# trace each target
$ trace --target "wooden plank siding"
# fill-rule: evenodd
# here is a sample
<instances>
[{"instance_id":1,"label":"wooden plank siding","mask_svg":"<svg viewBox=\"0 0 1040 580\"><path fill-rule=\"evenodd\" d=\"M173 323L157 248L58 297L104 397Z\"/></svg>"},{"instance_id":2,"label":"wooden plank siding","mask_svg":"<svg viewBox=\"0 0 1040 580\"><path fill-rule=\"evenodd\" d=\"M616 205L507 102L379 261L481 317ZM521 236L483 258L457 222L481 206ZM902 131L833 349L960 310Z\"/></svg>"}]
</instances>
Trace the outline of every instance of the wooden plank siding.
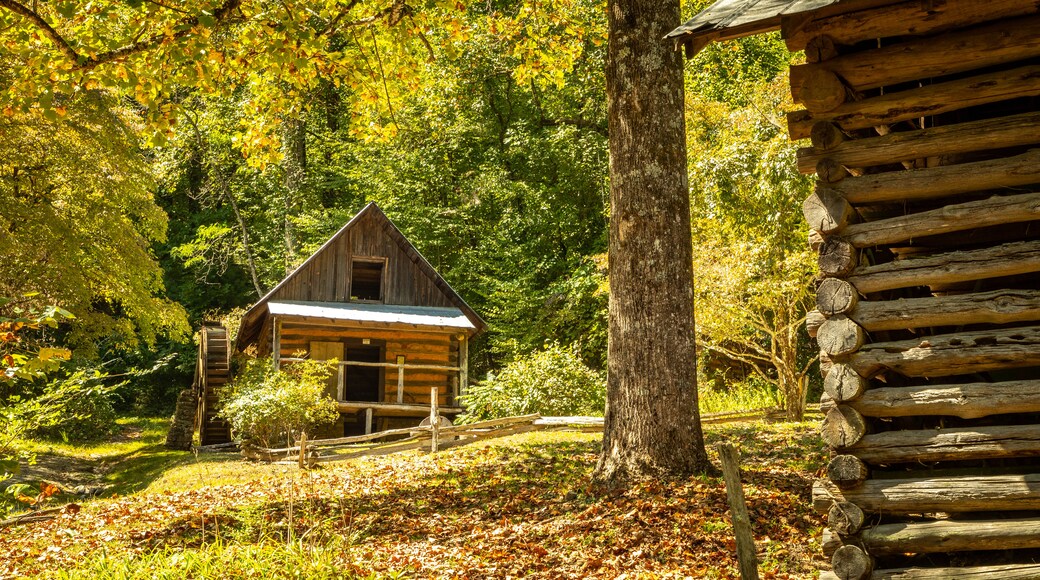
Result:
<instances>
[{"instance_id":1,"label":"wooden plank siding","mask_svg":"<svg viewBox=\"0 0 1040 580\"><path fill-rule=\"evenodd\" d=\"M384 350L383 362L396 363L397 357L403 355L407 364L450 366L457 364L459 343L452 333L415 332L366 329L314 325L284 320L280 338L281 358L308 356L311 341L334 342L343 342L351 346L360 345L363 339L369 339L372 346L381 346ZM404 404L429 404L431 387L438 387L438 405L449 406L456 404L451 397L453 384L457 376L457 372L426 369L405 369ZM396 403L398 381L396 368L386 368L384 374L382 402Z\"/></svg>"},{"instance_id":2,"label":"wooden plank siding","mask_svg":"<svg viewBox=\"0 0 1040 580\"><path fill-rule=\"evenodd\" d=\"M384 222L370 214L363 217L346 235L338 237L331 245L317 254L297 271L290 282L273 294L270 300L283 300L329 302L348 302L352 259L357 258L386 258L383 283L383 303L391 305L419 305L437 307L452 307L453 303L419 267L407 250L388 234Z\"/></svg>"}]
</instances>

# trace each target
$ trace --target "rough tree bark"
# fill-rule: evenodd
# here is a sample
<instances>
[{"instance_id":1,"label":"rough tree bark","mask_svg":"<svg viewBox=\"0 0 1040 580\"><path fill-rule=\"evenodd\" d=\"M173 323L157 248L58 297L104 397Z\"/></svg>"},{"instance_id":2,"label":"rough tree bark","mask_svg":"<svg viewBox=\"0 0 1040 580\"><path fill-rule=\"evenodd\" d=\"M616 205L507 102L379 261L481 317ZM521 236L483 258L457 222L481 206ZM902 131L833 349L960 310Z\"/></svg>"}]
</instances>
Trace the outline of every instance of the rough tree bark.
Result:
<instances>
[{"instance_id":1,"label":"rough tree bark","mask_svg":"<svg viewBox=\"0 0 1040 580\"><path fill-rule=\"evenodd\" d=\"M709 468L699 421L696 386L693 305L692 255L683 98L682 54L662 39L681 19L678 0L662 3L649 0L609 0L608 11L609 28L607 78L609 120L611 212L609 248L610 281L607 408L602 452L594 477L599 482L613 487L643 477L690 474Z\"/></svg>"}]
</instances>

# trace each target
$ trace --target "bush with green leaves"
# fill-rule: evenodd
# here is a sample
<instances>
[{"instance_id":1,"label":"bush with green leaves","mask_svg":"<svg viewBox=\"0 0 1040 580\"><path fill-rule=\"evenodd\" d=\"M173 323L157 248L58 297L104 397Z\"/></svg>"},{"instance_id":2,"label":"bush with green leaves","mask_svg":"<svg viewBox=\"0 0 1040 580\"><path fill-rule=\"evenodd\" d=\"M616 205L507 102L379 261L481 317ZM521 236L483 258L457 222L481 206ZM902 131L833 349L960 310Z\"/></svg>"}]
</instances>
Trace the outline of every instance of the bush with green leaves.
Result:
<instances>
[{"instance_id":1,"label":"bush with green leaves","mask_svg":"<svg viewBox=\"0 0 1040 580\"><path fill-rule=\"evenodd\" d=\"M237 375L223 395L221 415L228 420L236 437L265 447L272 447L274 443L283 441L290 442L295 437L336 420L338 413L336 402L326 394L327 382L337 364L335 360L325 361L307 360L285 365L280 369L274 369L269 360L249 359L239 366Z\"/></svg>"},{"instance_id":2,"label":"bush with green leaves","mask_svg":"<svg viewBox=\"0 0 1040 580\"><path fill-rule=\"evenodd\" d=\"M542 350L516 359L496 375L489 375L488 379L470 387L467 393L460 398L467 411L461 418L464 422L537 413L547 416L586 415L603 415L605 403L605 377L585 365L573 351L554 343Z\"/></svg>"},{"instance_id":3,"label":"bush with green leaves","mask_svg":"<svg viewBox=\"0 0 1040 580\"><path fill-rule=\"evenodd\" d=\"M96 441L114 433L118 430L116 422L117 415L112 402L112 391L122 385L107 385L102 382L109 376L93 369L75 371L67 377L52 381L45 395L53 396L59 392L63 398L60 414L35 428L35 435L72 442L85 442Z\"/></svg>"}]
</instances>

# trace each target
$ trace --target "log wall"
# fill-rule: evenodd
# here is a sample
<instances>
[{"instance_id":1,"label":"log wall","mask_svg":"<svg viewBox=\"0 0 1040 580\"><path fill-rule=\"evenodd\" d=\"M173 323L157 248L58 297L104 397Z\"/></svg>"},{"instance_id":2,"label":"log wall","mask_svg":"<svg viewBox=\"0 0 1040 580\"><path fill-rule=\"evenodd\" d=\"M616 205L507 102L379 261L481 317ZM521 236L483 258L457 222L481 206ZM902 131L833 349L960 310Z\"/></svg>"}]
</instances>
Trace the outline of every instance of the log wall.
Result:
<instances>
[{"instance_id":1,"label":"log wall","mask_svg":"<svg viewBox=\"0 0 1040 580\"><path fill-rule=\"evenodd\" d=\"M358 346L365 339L369 339L371 346L383 347L383 362L395 363L398 356L404 356L407 364L447 366L458 366L459 342L451 333L421 332L398 330L354 329L342 327L304 324L286 320L281 323L280 346L281 358L291 358L308 352L312 341L337 342ZM404 403L429 405L432 386L438 388L440 407L456 405L452 398L454 383L457 379L457 373L449 371L420 369L406 369L404 376ZM386 368L383 373L383 393L382 402L393 403L397 401L398 378L396 368Z\"/></svg>"},{"instance_id":2,"label":"log wall","mask_svg":"<svg viewBox=\"0 0 1040 580\"><path fill-rule=\"evenodd\" d=\"M802 207L821 257L816 311L808 318L826 362L821 435L833 452L826 476L814 486L814 506L829 517L822 545L831 563L820 578L1040 578L1040 329L1040 3L1034 0L914 0L840 15L784 17L781 30L790 49L806 51L807 63L791 68L794 100L805 108L788 114L791 138L811 141L797 153L799 170L817 175L817 187Z\"/></svg>"}]
</instances>

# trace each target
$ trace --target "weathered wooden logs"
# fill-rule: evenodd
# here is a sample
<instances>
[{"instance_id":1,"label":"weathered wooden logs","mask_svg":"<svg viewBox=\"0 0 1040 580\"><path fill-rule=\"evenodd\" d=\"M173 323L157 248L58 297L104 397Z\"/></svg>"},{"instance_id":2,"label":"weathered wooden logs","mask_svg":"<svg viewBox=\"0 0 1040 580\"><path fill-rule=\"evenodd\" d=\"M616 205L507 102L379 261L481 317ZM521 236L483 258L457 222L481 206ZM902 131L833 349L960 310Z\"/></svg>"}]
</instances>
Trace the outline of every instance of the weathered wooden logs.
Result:
<instances>
[{"instance_id":1,"label":"weathered wooden logs","mask_svg":"<svg viewBox=\"0 0 1040 580\"><path fill-rule=\"evenodd\" d=\"M907 479L869 479L855 489L843 490L825 479L816 479L813 489L813 506L818 513L826 514L835 501L846 501L854 503L866 512L883 512L889 514L915 514L937 512L960 513L987 511L1015 511L1040 509L1040 474L1012 475L992 475L982 476L965 474L958 476L930 477Z\"/></svg>"},{"instance_id":2,"label":"weathered wooden logs","mask_svg":"<svg viewBox=\"0 0 1040 580\"><path fill-rule=\"evenodd\" d=\"M860 547L852 545L844 545L837 549L832 557L832 569L834 574L842 580L865 580L869 578L873 568L874 562L872 557Z\"/></svg>"},{"instance_id":3,"label":"weathered wooden logs","mask_svg":"<svg viewBox=\"0 0 1040 580\"><path fill-rule=\"evenodd\" d=\"M880 556L908 553L934 553L956 551L1023 549L1040 547L1040 518L1015 518L995 520L942 521L883 524L862 530L857 539L870 554Z\"/></svg>"},{"instance_id":4,"label":"weathered wooden logs","mask_svg":"<svg viewBox=\"0 0 1040 580\"><path fill-rule=\"evenodd\" d=\"M867 426L862 416L849 406L839 405L828 411L821 425L821 438L832 448L840 449L853 445L862 439L866 433Z\"/></svg>"},{"instance_id":5,"label":"weathered wooden logs","mask_svg":"<svg viewBox=\"0 0 1040 580\"><path fill-rule=\"evenodd\" d=\"M1018 195L996 196L986 199L948 205L942 208L890 218L850 225L846 227L836 224L841 236L858 248L911 241L926 236L1040 219L1040 193L1027 193ZM829 209L830 215L840 219L840 206L832 205ZM829 224L822 214L828 209L821 208L819 222ZM808 199L823 199L818 192ZM852 213L851 206L848 213Z\"/></svg>"},{"instance_id":6,"label":"weathered wooden logs","mask_svg":"<svg viewBox=\"0 0 1040 580\"><path fill-rule=\"evenodd\" d=\"M839 196L854 204L866 204L943 198L947 196L992 189L1013 188L1040 183L1040 149L1032 149L1020 155L991 160L897 172L888 172L841 179L829 184L822 184L818 187L833 188ZM836 161L824 159L837 166Z\"/></svg>"},{"instance_id":7,"label":"weathered wooden logs","mask_svg":"<svg viewBox=\"0 0 1040 580\"><path fill-rule=\"evenodd\" d=\"M824 241L819 250L818 264L821 275L828 277L844 277L854 272L858 262L858 250L850 243L839 238L829 238Z\"/></svg>"},{"instance_id":8,"label":"weathered wooden logs","mask_svg":"<svg viewBox=\"0 0 1040 580\"><path fill-rule=\"evenodd\" d=\"M1018 457L1030 457L1040 455L1040 425L1021 425L889 431L865 436L854 445L842 451L872 465L912 462L948 461Z\"/></svg>"},{"instance_id":9,"label":"weathered wooden logs","mask_svg":"<svg viewBox=\"0 0 1040 580\"><path fill-rule=\"evenodd\" d=\"M1006 22L997 22L984 26L948 33L938 37L909 40L874 49L843 55L820 63L791 66L790 73L792 86L805 83L811 78L819 78L822 72L829 72L844 80L845 84L857 91L926 78L932 78L1040 56L1040 17L1033 16L1016 20L1012 27Z\"/></svg>"},{"instance_id":10,"label":"weathered wooden logs","mask_svg":"<svg viewBox=\"0 0 1040 580\"><path fill-rule=\"evenodd\" d=\"M851 175L850 171L836 161L829 158L825 157L819 160L815 169L818 178L822 183L829 184L839 183L847 177Z\"/></svg>"},{"instance_id":11,"label":"weathered wooden logs","mask_svg":"<svg viewBox=\"0 0 1040 580\"><path fill-rule=\"evenodd\" d=\"M821 410L825 413L842 401L865 417L953 416L967 419L971 419L1001 414L1040 413L1040 380L1021 380L992 383L971 383L956 385L935 385L904 387L888 387L867 390L853 400L843 399L834 396L829 388L821 401ZM845 365L834 365L825 380L825 390L828 382L840 367L849 368Z\"/></svg>"},{"instance_id":12,"label":"weathered wooden logs","mask_svg":"<svg viewBox=\"0 0 1040 580\"><path fill-rule=\"evenodd\" d=\"M924 5L919 2L903 2L886 6L805 21L787 16L781 20L782 35L789 49L793 51L804 50L811 39L826 33L834 44L852 45L862 41L899 36L926 35L974 25L981 22L1036 13L1039 7L1033 2L1023 2L1019 0L990 0L986 2L975 0L938 0Z\"/></svg>"},{"instance_id":13,"label":"weathered wooden logs","mask_svg":"<svg viewBox=\"0 0 1040 580\"><path fill-rule=\"evenodd\" d=\"M870 576L871 580L1034 580L1040 576L1040 564L1007 564L991 566L967 567L915 568L883 569L874 571ZM821 571L819 580L838 580L838 576L830 571Z\"/></svg>"},{"instance_id":14,"label":"weathered wooden logs","mask_svg":"<svg viewBox=\"0 0 1040 580\"><path fill-rule=\"evenodd\" d=\"M804 50L807 62L816 63L832 59L839 55L839 50L838 45L833 38L823 33L822 35L811 38L806 44Z\"/></svg>"},{"instance_id":15,"label":"weathered wooden logs","mask_svg":"<svg viewBox=\"0 0 1040 580\"><path fill-rule=\"evenodd\" d=\"M849 357L848 364L862 376L871 377L883 370L891 370L906 376L923 377L940 377L991 371L996 370L1040 366L1040 327L1002 328L931 336L908 340L865 344L859 351Z\"/></svg>"},{"instance_id":16,"label":"weathered wooden logs","mask_svg":"<svg viewBox=\"0 0 1040 580\"><path fill-rule=\"evenodd\" d=\"M821 281L817 289L816 302L818 310L828 316L848 313L857 307L859 297L854 287L846 281L835 278L829 278Z\"/></svg>"},{"instance_id":17,"label":"weathered wooden logs","mask_svg":"<svg viewBox=\"0 0 1040 580\"><path fill-rule=\"evenodd\" d=\"M869 476L869 469L863 460L853 455L845 454L834 456L827 465L827 473L830 480L841 489L850 489L856 487L864 482Z\"/></svg>"},{"instance_id":18,"label":"weathered wooden logs","mask_svg":"<svg viewBox=\"0 0 1040 580\"><path fill-rule=\"evenodd\" d=\"M835 502L828 511L827 518L828 527L836 533L844 535L849 535L857 533L863 526L865 522L865 515L863 511L853 503L847 502Z\"/></svg>"},{"instance_id":19,"label":"weathered wooden logs","mask_svg":"<svg viewBox=\"0 0 1040 580\"><path fill-rule=\"evenodd\" d=\"M868 294L885 290L918 286L928 286L986 279L1040 271L1040 241L1016 242L974 250L951 251L920 258L905 259L882 264L861 267L852 272L848 279L860 294ZM827 248L827 242L821 249L821 274L840 277L836 272L841 271L837 245ZM828 257L828 270L824 272L824 248L835 254ZM848 247L842 251L855 256L856 250L847 242Z\"/></svg>"},{"instance_id":20,"label":"weathered wooden logs","mask_svg":"<svg viewBox=\"0 0 1040 580\"><path fill-rule=\"evenodd\" d=\"M807 332L809 336L814 338L817 336L819 328L826 320L825 315L818 310L813 310L807 312L805 322Z\"/></svg>"},{"instance_id":21,"label":"weathered wooden logs","mask_svg":"<svg viewBox=\"0 0 1040 580\"><path fill-rule=\"evenodd\" d=\"M869 381L857 373L847 364L839 363L833 365L824 380L824 391L835 402L843 402L855 400L863 395L867 389Z\"/></svg>"},{"instance_id":22,"label":"weathered wooden logs","mask_svg":"<svg viewBox=\"0 0 1040 580\"><path fill-rule=\"evenodd\" d=\"M836 357L851 354L859 350L866 340L866 335L862 327L844 315L836 315L824 321L817 333L817 340L822 350L832 357Z\"/></svg>"},{"instance_id":23,"label":"weathered wooden logs","mask_svg":"<svg viewBox=\"0 0 1040 580\"><path fill-rule=\"evenodd\" d=\"M1005 324L1040 320L1040 290L1026 290L1010 289L976 293L880 301L859 301L850 309L843 312L867 331L910 329L943 326L960 326L978 324ZM822 292L818 297L818 306L821 300ZM829 307L833 304L824 299Z\"/></svg>"},{"instance_id":24,"label":"weathered wooden logs","mask_svg":"<svg viewBox=\"0 0 1040 580\"><path fill-rule=\"evenodd\" d=\"M810 131L810 135L812 146L816 151L826 151L837 147L847 140L844 134L838 126L833 123L826 121L818 121L812 127Z\"/></svg>"},{"instance_id":25,"label":"weathered wooden logs","mask_svg":"<svg viewBox=\"0 0 1040 580\"><path fill-rule=\"evenodd\" d=\"M848 225L855 213L851 205L833 189L819 188L805 200L802 207L803 215L810 228L822 233L829 233L840 230Z\"/></svg>"},{"instance_id":26,"label":"weathered wooden logs","mask_svg":"<svg viewBox=\"0 0 1040 580\"><path fill-rule=\"evenodd\" d=\"M817 122L830 122L847 131L888 125L975 106L1023 97L1040 95L1040 66L1027 66L1016 69L986 74L929 85L914 89L883 94L877 97L847 102L828 112L814 114L809 111L795 111L787 115L790 137L794 140L810 137Z\"/></svg>"},{"instance_id":27,"label":"weathered wooden logs","mask_svg":"<svg viewBox=\"0 0 1040 580\"><path fill-rule=\"evenodd\" d=\"M792 96L795 102L803 104L808 110L815 112L826 112L834 109L846 101L846 87L834 72L818 68L804 70L796 77L791 75L791 86Z\"/></svg>"},{"instance_id":28,"label":"weathered wooden logs","mask_svg":"<svg viewBox=\"0 0 1040 580\"><path fill-rule=\"evenodd\" d=\"M797 155L799 171L806 174L816 172L817 164L824 158L830 158L845 167L863 168L935 156L968 153L985 150L1024 145L1032 145L1040 142L1040 112L1028 112L1015 115L992 119L985 119L904 132L898 132L876 137L846 141L828 150L818 150L814 147L798 149Z\"/></svg>"}]
</instances>

